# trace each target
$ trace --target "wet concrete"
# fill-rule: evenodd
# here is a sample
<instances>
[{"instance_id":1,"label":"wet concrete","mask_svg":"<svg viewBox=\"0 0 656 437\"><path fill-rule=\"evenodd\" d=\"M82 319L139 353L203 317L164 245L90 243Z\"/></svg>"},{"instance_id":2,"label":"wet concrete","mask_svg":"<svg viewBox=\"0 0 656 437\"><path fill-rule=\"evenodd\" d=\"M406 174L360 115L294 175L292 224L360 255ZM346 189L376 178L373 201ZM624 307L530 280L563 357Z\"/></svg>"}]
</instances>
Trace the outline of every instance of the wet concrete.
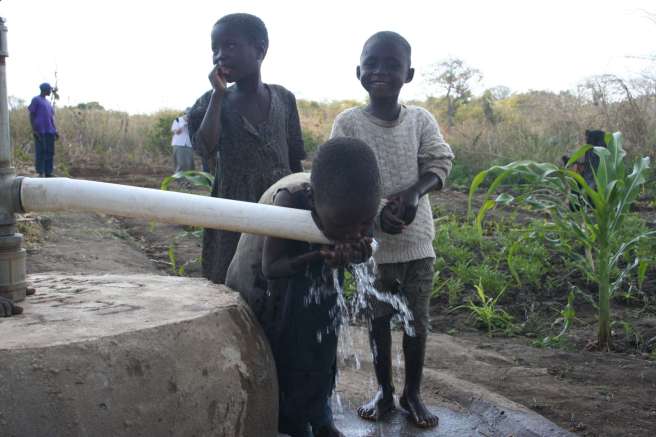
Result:
<instances>
[{"instance_id":1,"label":"wet concrete","mask_svg":"<svg viewBox=\"0 0 656 437\"><path fill-rule=\"evenodd\" d=\"M348 437L418 437L429 436L434 437L451 436L466 437L471 436L508 437L495 431L478 416L454 411L445 407L433 407L429 409L440 418L439 427L425 430L415 427L409 420L406 413L401 410L397 410L380 422L371 422L360 419L352 409L336 415L336 421L339 429Z\"/></svg>"},{"instance_id":2,"label":"wet concrete","mask_svg":"<svg viewBox=\"0 0 656 437\"><path fill-rule=\"evenodd\" d=\"M359 352L359 360L352 359L341 362L333 408L338 425L347 437L436 436L481 437L573 437L573 434L561 428L549 420L526 407L480 385L459 377L448 371L451 366L463 366L476 359L492 362L504 358L496 356L492 351L467 350L464 346L448 336L432 335L426 352L431 360L443 360L445 364L439 369L424 367L422 394L431 411L441 419L438 428L426 430L415 427L409 420L405 412L399 409L380 423L361 420L356 414L357 407L369 399L375 390L375 378L370 354L360 352L369 350L366 330L353 327L350 331L351 353ZM400 351L396 355L394 370L394 386L400 389L403 385L403 361ZM399 332L394 332L392 343L400 348L401 340ZM447 360L455 360L454 364L446 365ZM359 362L361 366L353 365L354 361Z\"/></svg>"},{"instance_id":3,"label":"wet concrete","mask_svg":"<svg viewBox=\"0 0 656 437\"><path fill-rule=\"evenodd\" d=\"M521 412L499 410L496 415L480 414L471 410L460 410L444 407L434 407L429 407L430 411L438 416L440 420L439 424L436 428L428 429L422 429L415 426L410 421L407 413L401 409L397 409L383 420L378 422L365 421L356 416L355 408L344 408L342 412L336 409L335 419L338 428L348 437L454 437L564 437L573 435L556 426L537 422L529 415L524 416Z\"/></svg>"}]
</instances>

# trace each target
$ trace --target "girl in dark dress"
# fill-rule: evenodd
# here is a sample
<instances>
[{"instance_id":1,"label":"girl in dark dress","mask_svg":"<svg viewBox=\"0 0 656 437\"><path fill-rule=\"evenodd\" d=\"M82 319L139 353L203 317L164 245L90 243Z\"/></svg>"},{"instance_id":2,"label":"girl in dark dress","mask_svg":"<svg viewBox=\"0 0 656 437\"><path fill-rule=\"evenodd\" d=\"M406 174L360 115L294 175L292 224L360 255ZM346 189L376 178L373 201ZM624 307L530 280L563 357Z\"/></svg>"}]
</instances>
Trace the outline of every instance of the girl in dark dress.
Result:
<instances>
[{"instance_id":1,"label":"girl in dark dress","mask_svg":"<svg viewBox=\"0 0 656 437\"><path fill-rule=\"evenodd\" d=\"M262 83L260 69L268 48L268 38L265 25L259 18L248 14L230 14L218 20L212 29L212 46L214 67L208 76L213 88L196 101L189 113L189 128L194 148L204 159L217 160L212 196L244 201L256 202L268 187L281 178L293 172L302 171L301 161L305 155L296 102L293 94L281 86ZM202 261L203 275L215 283L224 283L227 269L236 249L240 234L233 232L205 229L203 241Z\"/></svg>"}]
</instances>

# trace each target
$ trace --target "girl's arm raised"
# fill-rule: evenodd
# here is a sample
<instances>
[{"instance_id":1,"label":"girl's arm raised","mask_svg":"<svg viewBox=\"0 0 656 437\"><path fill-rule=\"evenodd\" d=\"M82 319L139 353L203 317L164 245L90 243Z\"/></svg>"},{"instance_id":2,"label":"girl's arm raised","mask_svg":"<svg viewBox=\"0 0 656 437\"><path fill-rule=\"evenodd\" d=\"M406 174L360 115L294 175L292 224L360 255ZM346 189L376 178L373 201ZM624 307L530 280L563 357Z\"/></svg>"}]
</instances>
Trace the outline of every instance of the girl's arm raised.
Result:
<instances>
[{"instance_id":1,"label":"girl's arm raised","mask_svg":"<svg viewBox=\"0 0 656 437\"><path fill-rule=\"evenodd\" d=\"M202 148L207 151L215 150L221 131L221 104L226 91L226 81L218 65L215 65L208 76L213 89L210 98L208 106L197 134L197 138Z\"/></svg>"}]
</instances>

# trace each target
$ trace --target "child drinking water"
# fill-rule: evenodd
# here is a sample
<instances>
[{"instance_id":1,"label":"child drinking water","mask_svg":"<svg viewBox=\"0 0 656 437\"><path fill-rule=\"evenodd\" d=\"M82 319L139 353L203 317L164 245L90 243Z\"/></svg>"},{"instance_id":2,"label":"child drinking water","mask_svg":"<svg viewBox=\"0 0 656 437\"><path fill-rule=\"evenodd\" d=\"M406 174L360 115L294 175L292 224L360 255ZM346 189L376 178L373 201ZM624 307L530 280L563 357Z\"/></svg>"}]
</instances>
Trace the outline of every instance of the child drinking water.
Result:
<instances>
[{"instance_id":1,"label":"child drinking water","mask_svg":"<svg viewBox=\"0 0 656 437\"><path fill-rule=\"evenodd\" d=\"M343 270L348 264L363 262L371 256L371 241L369 237L380 201L379 172L375 156L367 145L355 138L334 138L321 147L313 163L311 175L301 173L288 176L269 188L260 201L286 207L310 210L317 225L335 245L322 246L301 242L243 234L240 240L237 251L228 271L226 284L242 294L253 310L269 339L277 367L280 394L279 431L294 437L342 436L335 427L329 401L335 383L337 342L340 319L335 280L341 281Z\"/></svg>"},{"instance_id":2,"label":"child drinking water","mask_svg":"<svg viewBox=\"0 0 656 437\"><path fill-rule=\"evenodd\" d=\"M224 16L216 22L211 33L213 64L209 77L212 89L196 101L189 114L189 127L193 146L203 158L213 160L218 156L217 168L211 196L246 201L256 202L267 188L285 175L302 170L301 161L305 155L298 114L294 95L281 86L264 84L261 79L261 65L267 52L269 40L266 27L259 18L248 14L239 13ZM205 229L203 241L202 259L203 275L214 282L223 284L226 272L236 248L240 234L233 232Z\"/></svg>"},{"instance_id":3,"label":"child drinking water","mask_svg":"<svg viewBox=\"0 0 656 437\"><path fill-rule=\"evenodd\" d=\"M366 142L374 151L380 168L383 194L387 202L380 214L374 234L380 245L374 257L378 267L376 286L380 292L398 292L406 298L414 319L411 323L415 333L405 332L403 339L403 350L405 361L405 384L400 401L401 407L408 411L413 422L420 427L432 427L438 425L438 418L426 408L420 396L420 390L429 320L428 308L432 288L435 253L433 249L434 227L432 213L427 193L441 188L452 166L453 153L442 137L436 121L428 111L418 107L401 105L398 100L401 87L413 79L414 70L411 66L411 47L405 38L395 32L379 32L370 37L364 45L356 75L369 95L368 106L349 109L339 114L334 123L331 136L353 136ZM377 420L394 408L392 376L390 319L393 315L393 308L384 302L372 302L373 309L369 322L369 333L376 376L379 388L372 400L358 409L359 417L370 420Z\"/></svg>"}]
</instances>

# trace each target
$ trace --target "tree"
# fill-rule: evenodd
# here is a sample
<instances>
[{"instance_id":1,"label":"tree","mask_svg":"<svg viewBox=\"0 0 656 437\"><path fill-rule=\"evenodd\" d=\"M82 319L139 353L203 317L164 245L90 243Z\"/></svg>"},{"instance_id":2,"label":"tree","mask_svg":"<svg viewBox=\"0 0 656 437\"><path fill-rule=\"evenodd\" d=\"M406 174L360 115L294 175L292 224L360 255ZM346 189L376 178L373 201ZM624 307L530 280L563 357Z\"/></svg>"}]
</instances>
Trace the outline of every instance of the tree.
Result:
<instances>
[{"instance_id":1,"label":"tree","mask_svg":"<svg viewBox=\"0 0 656 437\"><path fill-rule=\"evenodd\" d=\"M8 106L10 111L12 111L16 109L25 107L27 105L26 104L25 100L14 96L8 96Z\"/></svg>"},{"instance_id":2,"label":"tree","mask_svg":"<svg viewBox=\"0 0 656 437\"><path fill-rule=\"evenodd\" d=\"M583 84L583 90L588 91L593 105L599 108L605 119L605 128L621 128L630 146L635 147L639 145L649 144L648 104L646 107L645 97L649 98L649 87L644 88L644 83L639 80L627 80L612 74L604 74L591 77Z\"/></svg>"},{"instance_id":3,"label":"tree","mask_svg":"<svg viewBox=\"0 0 656 437\"><path fill-rule=\"evenodd\" d=\"M463 60L456 58L450 58L437 64L432 72L427 75L428 82L437 86L445 92L445 96L447 100L447 112L448 126L453 128L455 115L460 106L470 101L472 94L471 88L473 84L481 80L482 76L479 70L467 66Z\"/></svg>"},{"instance_id":4,"label":"tree","mask_svg":"<svg viewBox=\"0 0 656 437\"><path fill-rule=\"evenodd\" d=\"M93 101L89 102L85 102L79 103L76 107L76 109L83 110L102 110L106 109L98 102L96 101Z\"/></svg>"},{"instance_id":5,"label":"tree","mask_svg":"<svg viewBox=\"0 0 656 437\"><path fill-rule=\"evenodd\" d=\"M490 88L487 90L491 93L495 100L502 100L507 98L511 96L512 92L510 88L506 86L501 85Z\"/></svg>"}]
</instances>

